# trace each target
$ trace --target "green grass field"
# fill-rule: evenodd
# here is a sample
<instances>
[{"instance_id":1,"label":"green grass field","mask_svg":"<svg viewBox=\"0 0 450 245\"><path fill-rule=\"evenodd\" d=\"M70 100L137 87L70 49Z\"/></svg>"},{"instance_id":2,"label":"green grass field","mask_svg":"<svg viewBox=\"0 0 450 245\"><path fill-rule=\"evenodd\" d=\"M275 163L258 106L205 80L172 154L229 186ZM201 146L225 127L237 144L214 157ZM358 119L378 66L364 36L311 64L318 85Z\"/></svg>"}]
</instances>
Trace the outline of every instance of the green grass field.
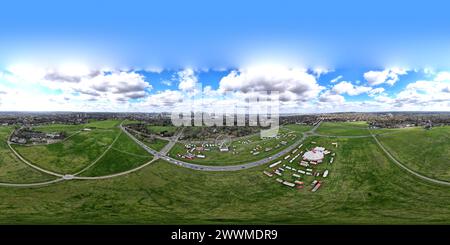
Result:
<instances>
[{"instance_id":1,"label":"green grass field","mask_svg":"<svg viewBox=\"0 0 450 245\"><path fill-rule=\"evenodd\" d=\"M42 173L28 166L15 157L13 153L10 150L6 142L6 141L13 129L12 127L0 127L0 182L13 183L26 183L39 182L49 180L54 177Z\"/></svg>"},{"instance_id":2,"label":"green grass field","mask_svg":"<svg viewBox=\"0 0 450 245\"><path fill-rule=\"evenodd\" d=\"M169 142L168 141L156 138L155 138L151 141L153 142L148 142L144 141L145 144L149 147L157 151L159 151L165 147Z\"/></svg>"},{"instance_id":3,"label":"green grass field","mask_svg":"<svg viewBox=\"0 0 450 245\"><path fill-rule=\"evenodd\" d=\"M443 180L450 181L450 126L446 126L444 127L436 127L430 130L426 130L422 128L408 128L399 130L393 134L385 134L377 137L394 157L410 168L427 176Z\"/></svg>"},{"instance_id":4,"label":"green grass field","mask_svg":"<svg viewBox=\"0 0 450 245\"><path fill-rule=\"evenodd\" d=\"M128 137L126 134L122 133L117 141L113 145L110 151L109 151L94 165L81 175L84 176L100 176L112 174L121 172L132 169L151 160L153 157Z\"/></svg>"},{"instance_id":5,"label":"green grass field","mask_svg":"<svg viewBox=\"0 0 450 245\"><path fill-rule=\"evenodd\" d=\"M47 133L58 132L66 132L68 136L81 130L86 126L82 124L76 125L56 124L49 124L51 125L47 125L37 126L32 129L34 130Z\"/></svg>"},{"instance_id":6,"label":"green grass field","mask_svg":"<svg viewBox=\"0 0 450 245\"><path fill-rule=\"evenodd\" d=\"M84 127L89 127L103 129L108 129L116 127L122 122L118 120L90 120L89 123L85 124L84 123Z\"/></svg>"},{"instance_id":7,"label":"green grass field","mask_svg":"<svg viewBox=\"0 0 450 245\"><path fill-rule=\"evenodd\" d=\"M368 124L365 122L323 122L317 130L316 132L319 134L325 135L346 136L370 135L370 133L368 129L367 130Z\"/></svg>"},{"instance_id":8,"label":"green grass field","mask_svg":"<svg viewBox=\"0 0 450 245\"><path fill-rule=\"evenodd\" d=\"M161 134L162 132L175 133L175 132L177 129L177 127L173 126L162 126L148 125L147 127L152 133L157 134Z\"/></svg>"},{"instance_id":9,"label":"green grass field","mask_svg":"<svg viewBox=\"0 0 450 245\"><path fill-rule=\"evenodd\" d=\"M111 128L109 129L95 129L91 131L82 132L62 142L48 145L39 145L31 146L13 145L19 154L34 164L46 169L60 173L73 173L78 171L88 165L104 152L109 144L110 145L121 129L115 128Z\"/></svg>"}]
</instances>

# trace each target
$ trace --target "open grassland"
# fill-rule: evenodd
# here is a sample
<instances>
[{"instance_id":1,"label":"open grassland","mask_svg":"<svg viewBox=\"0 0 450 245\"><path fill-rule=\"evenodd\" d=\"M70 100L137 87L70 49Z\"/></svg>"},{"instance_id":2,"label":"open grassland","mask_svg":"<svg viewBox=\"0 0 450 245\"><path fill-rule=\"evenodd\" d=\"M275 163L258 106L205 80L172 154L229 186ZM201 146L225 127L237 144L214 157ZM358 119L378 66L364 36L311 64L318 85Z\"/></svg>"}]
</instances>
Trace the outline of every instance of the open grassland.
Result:
<instances>
[{"instance_id":1,"label":"open grassland","mask_svg":"<svg viewBox=\"0 0 450 245\"><path fill-rule=\"evenodd\" d=\"M312 126L304 125L293 124L289 124L287 125L279 126L282 128L297 132L298 133L306 132L307 131L311 130Z\"/></svg>"},{"instance_id":2,"label":"open grassland","mask_svg":"<svg viewBox=\"0 0 450 245\"><path fill-rule=\"evenodd\" d=\"M33 130L34 130L46 133L61 132L66 132L68 136L81 130L86 126L82 124L75 125L57 124L50 124L48 125L42 125L34 127Z\"/></svg>"},{"instance_id":3,"label":"open grassland","mask_svg":"<svg viewBox=\"0 0 450 245\"><path fill-rule=\"evenodd\" d=\"M127 120L129 119L123 121L123 125L127 125L131 124L142 123L142 121L134 120Z\"/></svg>"},{"instance_id":4,"label":"open grassland","mask_svg":"<svg viewBox=\"0 0 450 245\"><path fill-rule=\"evenodd\" d=\"M134 168L151 160L154 157L148 153L127 136L126 134L122 133L109 151L96 163L85 172L81 176L99 176L112 174L121 172L129 170Z\"/></svg>"},{"instance_id":5,"label":"open grassland","mask_svg":"<svg viewBox=\"0 0 450 245\"><path fill-rule=\"evenodd\" d=\"M60 173L73 173L79 171L92 162L102 154L113 141L114 139L121 130L117 128L110 128L108 129L94 129L91 131L83 131L64 141L52 144L46 145L25 146L19 145L13 145L17 152L26 159L36 165L49 170Z\"/></svg>"},{"instance_id":6,"label":"open grassland","mask_svg":"<svg viewBox=\"0 0 450 245\"><path fill-rule=\"evenodd\" d=\"M235 172L202 172L179 167L160 160L133 174L112 179L96 181L69 181L43 188L33 189L19 189L1 188L0 193L1 204L0 223L114 223L187 224L205 223L260 224L395 224L448 224L450 220L450 192L448 187L434 185L411 176L388 160L371 138L338 139L314 138L318 145L338 141L339 147L335 149L336 159L322 188L317 193L311 193L308 188L298 190L281 185L262 173L266 166Z\"/></svg>"},{"instance_id":7,"label":"open grassland","mask_svg":"<svg viewBox=\"0 0 450 245\"><path fill-rule=\"evenodd\" d=\"M411 169L430 177L438 179L450 181L450 126L446 126L442 127L436 127L429 130L421 128L408 128L399 130L393 134L388 134L377 136L380 141L395 158Z\"/></svg>"},{"instance_id":8,"label":"open grassland","mask_svg":"<svg viewBox=\"0 0 450 245\"><path fill-rule=\"evenodd\" d=\"M0 127L0 182L13 183L28 183L44 181L52 179L53 177L42 173L30 167L16 158L9 148L6 142L9 135L13 129L12 127Z\"/></svg>"},{"instance_id":9,"label":"open grassland","mask_svg":"<svg viewBox=\"0 0 450 245\"><path fill-rule=\"evenodd\" d=\"M292 125L289 129L285 128L280 128L280 134L285 136L279 138L261 139L259 134L251 136L247 138L232 141L229 147L229 152L220 152L217 147L213 148L209 151L204 151L200 152L194 151L193 153L197 155L200 154L207 156L204 158L184 159L176 155L180 154L181 155L186 154L186 150L184 144L179 143L175 144L169 154L169 156L188 162L207 165L234 165L258 160L266 158L278 152L292 144L301 138L301 133L310 129L309 126ZM255 149L258 145L260 147L256 151L260 153L254 156ZM285 141L286 145L279 144L281 141ZM270 148L272 150L265 151L266 148ZM278 144L279 148L275 148ZM287 136L289 134L292 136Z\"/></svg>"},{"instance_id":10,"label":"open grassland","mask_svg":"<svg viewBox=\"0 0 450 245\"><path fill-rule=\"evenodd\" d=\"M90 120L89 123L85 124L84 123L84 127L89 127L103 129L108 129L113 128L118 126L121 122L120 120Z\"/></svg>"},{"instance_id":11,"label":"open grassland","mask_svg":"<svg viewBox=\"0 0 450 245\"><path fill-rule=\"evenodd\" d=\"M148 125L147 127L152 133L156 134L160 134L164 132L170 133L173 134L177 131L178 127L174 126L162 126Z\"/></svg>"},{"instance_id":12,"label":"open grassland","mask_svg":"<svg viewBox=\"0 0 450 245\"><path fill-rule=\"evenodd\" d=\"M338 136L353 136L366 135L370 135L370 133L368 129L368 124L365 122L323 122L317 130L316 132L319 134L325 135Z\"/></svg>"},{"instance_id":13,"label":"open grassland","mask_svg":"<svg viewBox=\"0 0 450 245\"><path fill-rule=\"evenodd\" d=\"M152 149L159 151L163 149L169 142L168 141L156 138L155 138L150 142L148 142L144 140L142 142Z\"/></svg>"}]
</instances>

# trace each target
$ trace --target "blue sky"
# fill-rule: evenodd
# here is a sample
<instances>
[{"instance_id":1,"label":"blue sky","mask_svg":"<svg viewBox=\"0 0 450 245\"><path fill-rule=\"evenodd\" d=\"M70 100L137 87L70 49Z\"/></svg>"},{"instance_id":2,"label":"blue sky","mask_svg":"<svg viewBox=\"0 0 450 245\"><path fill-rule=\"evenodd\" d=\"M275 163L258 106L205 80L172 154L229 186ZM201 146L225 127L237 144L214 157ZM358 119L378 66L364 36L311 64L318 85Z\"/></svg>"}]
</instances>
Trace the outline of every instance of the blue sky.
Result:
<instances>
[{"instance_id":1,"label":"blue sky","mask_svg":"<svg viewBox=\"0 0 450 245\"><path fill-rule=\"evenodd\" d=\"M217 96L223 89L232 87L238 97L241 92L259 86L254 80L260 79L264 89L282 88L286 110L295 112L365 110L449 110L447 72L450 68L450 22L448 1L349 1L188 1L23 1L19 0L3 2L0 20L0 110L90 110L149 111L166 109L181 100L191 84L200 84L209 91L209 97ZM35 107L13 100L19 95L26 95ZM330 82L341 75L338 82ZM276 71L276 76L266 71Z\"/></svg>"}]
</instances>

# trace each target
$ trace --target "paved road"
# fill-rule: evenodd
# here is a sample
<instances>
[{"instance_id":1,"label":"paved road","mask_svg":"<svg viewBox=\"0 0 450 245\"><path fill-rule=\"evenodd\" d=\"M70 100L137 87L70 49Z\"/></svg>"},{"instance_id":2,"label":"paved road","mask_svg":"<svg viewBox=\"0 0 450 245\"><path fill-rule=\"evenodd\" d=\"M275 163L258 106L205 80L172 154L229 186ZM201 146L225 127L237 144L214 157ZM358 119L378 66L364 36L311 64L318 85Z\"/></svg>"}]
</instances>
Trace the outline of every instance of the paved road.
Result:
<instances>
[{"instance_id":1,"label":"paved road","mask_svg":"<svg viewBox=\"0 0 450 245\"><path fill-rule=\"evenodd\" d=\"M386 154L392 161L400 167L408 172L413 175L424 180L434 183L447 186L450 186L450 182L445 181L441 180L434 179L423 175L407 167L395 158L392 155L381 143L377 138L375 135L372 135L378 145Z\"/></svg>"},{"instance_id":2,"label":"paved road","mask_svg":"<svg viewBox=\"0 0 450 245\"><path fill-rule=\"evenodd\" d=\"M177 142L178 140L182 135L183 134L184 128L183 128L177 132L177 134L172 137L171 138L168 144L167 144L160 150L160 154L163 155L167 155L167 154Z\"/></svg>"},{"instance_id":3,"label":"paved road","mask_svg":"<svg viewBox=\"0 0 450 245\"><path fill-rule=\"evenodd\" d=\"M170 163L183 167L188 168L195 170L206 171L236 171L250 168L262 165L271 162L271 161L284 155L296 148L300 144L308 137L306 133L303 133L303 136L297 141L291 145L279 152L267 158L262 159L257 161L239 165L219 166L211 166L195 164L186 162L172 158L154 150L150 148L141 142L137 139L130 133L121 126L121 128L127 135L148 152L158 158L162 158ZM320 121L307 133L313 134L320 125L322 121Z\"/></svg>"}]
</instances>

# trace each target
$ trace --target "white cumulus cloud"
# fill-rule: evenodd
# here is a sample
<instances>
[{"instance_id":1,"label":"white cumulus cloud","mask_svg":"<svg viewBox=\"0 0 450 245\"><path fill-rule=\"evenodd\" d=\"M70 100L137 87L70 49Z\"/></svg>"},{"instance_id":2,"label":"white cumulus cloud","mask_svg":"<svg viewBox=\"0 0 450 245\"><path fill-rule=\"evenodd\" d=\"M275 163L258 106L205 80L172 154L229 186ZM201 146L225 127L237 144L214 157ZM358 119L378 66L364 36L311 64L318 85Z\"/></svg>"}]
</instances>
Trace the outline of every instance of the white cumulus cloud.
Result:
<instances>
[{"instance_id":1,"label":"white cumulus cloud","mask_svg":"<svg viewBox=\"0 0 450 245\"><path fill-rule=\"evenodd\" d=\"M351 96L353 96L368 92L372 90L372 88L371 87L363 86L358 86L352 84L352 83L345 81L343 81L333 86L332 91L338 94L347 94Z\"/></svg>"},{"instance_id":2,"label":"white cumulus cloud","mask_svg":"<svg viewBox=\"0 0 450 245\"><path fill-rule=\"evenodd\" d=\"M219 91L237 91L245 93L256 92L274 91L278 92L282 101L292 101L303 102L317 98L318 94L325 88L318 84L314 75L308 73L306 69L296 68L289 68L284 66L271 65L267 66L259 66L246 68L232 71L226 76L221 79L219 86Z\"/></svg>"},{"instance_id":3,"label":"white cumulus cloud","mask_svg":"<svg viewBox=\"0 0 450 245\"><path fill-rule=\"evenodd\" d=\"M380 85L385 83L391 85L395 84L399 79L399 75L406 75L407 73L407 69L397 68L391 68L380 71L369 71L365 73L364 72L364 77L367 81L369 85L373 86Z\"/></svg>"}]
</instances>

